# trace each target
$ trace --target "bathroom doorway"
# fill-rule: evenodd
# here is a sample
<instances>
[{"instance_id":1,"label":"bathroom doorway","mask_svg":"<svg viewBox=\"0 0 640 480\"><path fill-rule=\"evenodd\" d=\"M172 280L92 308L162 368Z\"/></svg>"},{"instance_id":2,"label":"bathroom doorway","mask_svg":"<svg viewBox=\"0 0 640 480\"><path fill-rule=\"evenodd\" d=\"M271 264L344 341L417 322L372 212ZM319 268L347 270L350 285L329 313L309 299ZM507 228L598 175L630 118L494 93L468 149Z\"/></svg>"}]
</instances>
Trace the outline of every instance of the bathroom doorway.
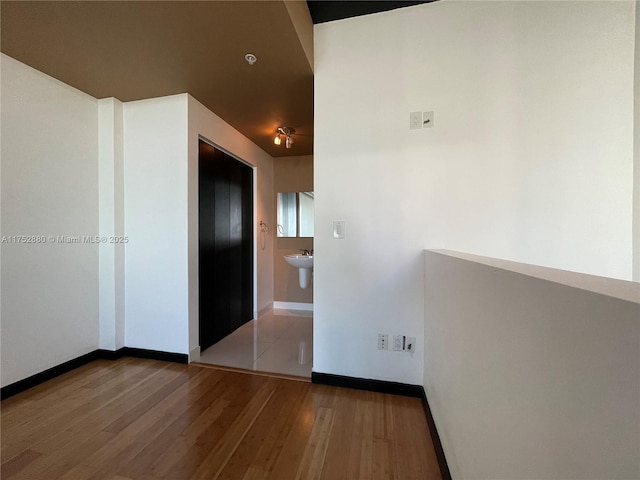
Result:
<instances>
[{"instance_id":1,"label":"bathroom doorway","mask_svg":"<svg viewBox=\"0 0 640 480\"><path fill-rule=\"evenodd\" d=\"M246 323L253 319L253 179L253 169L220 149L199 139L198 182L199 188L199 339L201 351L218 342Z\"/></svg>"},{"instance_id":2,"label":"bathroom doorway","mask_svg":"<svg viewBox=\"0 0 640 480\"><path fill-rule=\"evenodd\" d=\"M277 223L273 223L277 206L277 192L313 192L313 156L281 157L274 161L272 190L273 216L254 217L254 246L256 262L254 277L256 276L258 253L266 254L262 258L267 262L267 256L273 255L273 308L265 308L253 312L254 318L208 348L202 344L198 362L219 367L230 368L310 379L313 361L313 296L312 287L305 289L300 288L298 271L286 263L284 255L298 252L302 249L313 250L312 232L296 238L279 237ZM254 197L263 198L272 192L258 192L258 185L255 181ZM269 241L273 241L273 252L264 250ZM257 168L254 172L254 180L258 173ZM256 310L258 303L254 298Z\"/></svg>"}]
</instances>

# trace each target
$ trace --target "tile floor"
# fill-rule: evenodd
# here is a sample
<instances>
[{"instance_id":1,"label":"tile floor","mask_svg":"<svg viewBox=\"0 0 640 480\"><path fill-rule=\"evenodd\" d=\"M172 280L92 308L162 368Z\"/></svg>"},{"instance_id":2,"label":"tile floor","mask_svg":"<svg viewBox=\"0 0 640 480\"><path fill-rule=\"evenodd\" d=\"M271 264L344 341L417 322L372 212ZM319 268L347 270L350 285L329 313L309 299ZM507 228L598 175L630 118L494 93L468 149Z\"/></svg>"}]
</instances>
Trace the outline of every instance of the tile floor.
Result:
<instances>
[{"instance_id":1,"label":"tile floor","mask_svg":"<svg viewBox=\"0 0 640 480\"><path fill-rule=\"evenodd\" d=\"M200 362L210 364L266 372L307 377L311 378L312 358L312 328L313 316L312 312L275 309L266 313L257 320L252 320L201 353Z\"/></svg>"}]
</instances>

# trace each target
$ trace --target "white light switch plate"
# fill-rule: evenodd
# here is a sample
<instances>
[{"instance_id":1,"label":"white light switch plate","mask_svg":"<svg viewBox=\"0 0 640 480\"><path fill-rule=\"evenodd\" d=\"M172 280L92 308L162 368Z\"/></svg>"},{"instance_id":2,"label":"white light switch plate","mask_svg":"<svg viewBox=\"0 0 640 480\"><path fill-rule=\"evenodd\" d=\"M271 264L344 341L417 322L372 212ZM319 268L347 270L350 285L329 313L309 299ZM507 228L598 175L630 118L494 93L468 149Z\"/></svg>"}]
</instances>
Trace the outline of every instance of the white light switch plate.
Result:
<instances>
[{"instance_id":1,"label":"white light switch plate","mask_svg":"<svg viewBox=\"0 0 640 480\"><path fill-rule=\"evenodd\" d=\"M419 112L410 112L410 130L423 128L422 125L422 112L417 111Z\"/></svg>"},{"instance_id":2,"label":"white light switch plate","mask_svg":"<svg viewBox=\"0 0 640 480\"><path fill-rule=\"evenodd\" d=\"M333 221L333 238L336 239L344 239L345 237L345 221Z\"/></svg>"}]
</instances>

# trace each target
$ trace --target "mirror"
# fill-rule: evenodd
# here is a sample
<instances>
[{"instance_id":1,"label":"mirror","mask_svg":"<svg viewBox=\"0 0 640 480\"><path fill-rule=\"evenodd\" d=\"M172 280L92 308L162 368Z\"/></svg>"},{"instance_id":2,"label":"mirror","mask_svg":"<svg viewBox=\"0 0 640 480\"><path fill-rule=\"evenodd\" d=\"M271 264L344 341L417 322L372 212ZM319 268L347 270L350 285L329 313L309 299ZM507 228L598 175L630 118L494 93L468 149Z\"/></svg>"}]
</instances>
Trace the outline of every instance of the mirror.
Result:
<instances>
[{"instance_id":1,"label":"mirror","mask_svg":"<svg viewBox=\"0 0 640 480\"><path fill-rule=\"evenodd\" d=\"M314 192L288 192L286 193L277 193L277 237L313 237L314 233Z\"/></svg>"}]
</instances>

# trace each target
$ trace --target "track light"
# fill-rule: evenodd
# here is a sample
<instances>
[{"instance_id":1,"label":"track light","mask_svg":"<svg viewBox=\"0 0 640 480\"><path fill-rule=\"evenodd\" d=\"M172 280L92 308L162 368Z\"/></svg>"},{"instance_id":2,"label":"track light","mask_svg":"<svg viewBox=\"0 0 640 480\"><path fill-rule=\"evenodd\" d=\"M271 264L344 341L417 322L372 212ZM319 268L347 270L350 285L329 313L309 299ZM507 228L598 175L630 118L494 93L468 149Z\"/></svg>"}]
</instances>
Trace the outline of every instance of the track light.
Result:
<instances>
[{"instance_id":1,"label":"track light","mask_svg":"<svg viewBox=\"0 0 640 480\"><path fill-rule=\"evenodd\" d=\"M282 140L281 136L285 136L285 146L287 149L291 148L294 141L291 135L295 133L295 128L284 127L278 127L276 131L276 135L274 139L274 144L278 146L282 144Z\"/></svg>"}]
</instances>

